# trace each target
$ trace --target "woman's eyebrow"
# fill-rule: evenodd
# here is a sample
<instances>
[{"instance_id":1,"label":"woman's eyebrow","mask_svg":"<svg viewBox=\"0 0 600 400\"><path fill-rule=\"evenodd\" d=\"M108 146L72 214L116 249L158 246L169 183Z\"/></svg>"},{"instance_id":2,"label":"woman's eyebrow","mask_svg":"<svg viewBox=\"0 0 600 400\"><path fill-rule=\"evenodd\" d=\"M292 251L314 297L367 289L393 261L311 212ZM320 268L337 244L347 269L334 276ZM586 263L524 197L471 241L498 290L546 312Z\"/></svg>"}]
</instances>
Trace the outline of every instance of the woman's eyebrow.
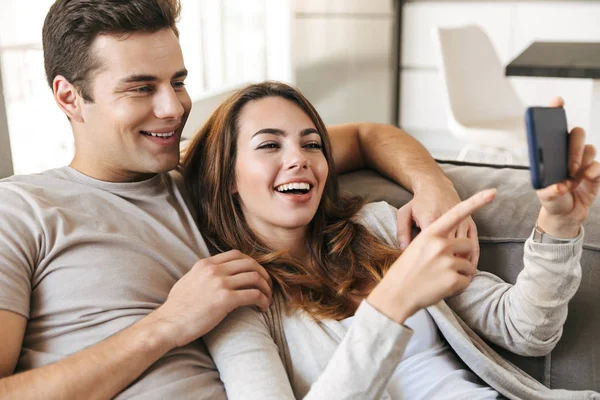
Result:
<instances>
[{"instance_id":1,"label":"woman's eyebrow","mask_svg":"<svg viewBox=\"0 0 600 400\"><path fill-rule=\"evenodd\" d=\"M314 128L308 128L301 131L301 136L306 136L310 134L315 134L320 135L318 131Z\"/></svg>"},{"instance_id":2,"label":"woman's eyebrow","mask_svg":"<svg viewBox=\"0 0 600 400\"><path fill-rule=\"evenodd\" d=\"M252 138L260 134L267 134L278 135L280 136L285 134L285 132L283 130L274 128L264 128L262 129L261 129L254 134L253 134Z\"/></svg>"},{"instance_id":3,"label":"woman's eyebrow","mask_svg":"<svg viewBox=\"0 0 600 400\"><path fill-rule=\"evenodd\" d=\"M258 135L261 134L269 134L281 136L286 134L283 130L275 128L263 128L256 132L252 137L253 138ZM306 136L312 134L319 134L319 132L314 128L305 128L307 129L303 129L300 133L301 136Z\"/></svg>"}]
</instances>

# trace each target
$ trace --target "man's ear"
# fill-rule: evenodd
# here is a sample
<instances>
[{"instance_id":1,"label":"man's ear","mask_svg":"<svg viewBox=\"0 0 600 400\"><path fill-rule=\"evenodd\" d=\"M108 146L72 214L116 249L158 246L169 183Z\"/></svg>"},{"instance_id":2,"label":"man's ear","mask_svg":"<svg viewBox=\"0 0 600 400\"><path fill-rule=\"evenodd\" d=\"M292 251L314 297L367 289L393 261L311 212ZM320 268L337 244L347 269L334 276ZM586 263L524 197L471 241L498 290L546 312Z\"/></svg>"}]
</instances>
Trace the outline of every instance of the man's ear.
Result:
<instances>
[{"instance_id":1,"label":"man's ear","mask_svg":"<svg viewBox=\"0 0 600 400\"><path fill-rule=\"evenodd\" d=\"M82 105L84 100L77 90L74 85L69 82L65 77L58 75L53 79L53 93L56 103L71 121L79 122L83 122L82 111Z\"/></svg>"}]
</instances>

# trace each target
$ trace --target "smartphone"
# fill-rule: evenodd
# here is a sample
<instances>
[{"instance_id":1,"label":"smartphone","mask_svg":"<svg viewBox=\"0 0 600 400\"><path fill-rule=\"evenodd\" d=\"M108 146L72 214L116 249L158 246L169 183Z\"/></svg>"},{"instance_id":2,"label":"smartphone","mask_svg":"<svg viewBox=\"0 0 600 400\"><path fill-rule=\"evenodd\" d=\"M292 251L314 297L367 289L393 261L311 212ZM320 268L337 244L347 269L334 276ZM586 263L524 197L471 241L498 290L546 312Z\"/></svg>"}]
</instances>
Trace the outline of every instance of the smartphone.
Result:
<instances>
[{"instance_id":1,"label":"smartphone","mask_svg":"<svg viewBox=\"0 0 600 400\"><path fill-rule=\"evenodd\" d=\"M531 177L533 188L540 189L559 182L568 178L568 130L565 110L561 107L531 107L526 110L525 116Z\"/></svg>"}]
</instances>

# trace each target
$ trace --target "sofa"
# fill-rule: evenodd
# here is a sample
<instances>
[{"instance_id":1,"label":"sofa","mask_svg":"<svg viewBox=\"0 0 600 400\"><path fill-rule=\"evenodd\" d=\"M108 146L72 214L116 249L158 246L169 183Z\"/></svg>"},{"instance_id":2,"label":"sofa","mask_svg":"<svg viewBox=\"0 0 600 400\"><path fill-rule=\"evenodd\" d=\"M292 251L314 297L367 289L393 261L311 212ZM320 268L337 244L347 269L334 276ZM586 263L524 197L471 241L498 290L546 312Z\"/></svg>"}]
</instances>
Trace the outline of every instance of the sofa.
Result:
<instances>
[{"instance_id":1,"label":"sofa","mask_svg":"<svg viewBox=\"0 0 600 400\"><path fill-rule=\"evenodd\" d=\"M486 188L497 188L498 192L495 201L473 215L478 229L481 251L479 269L493 273L508 282L514 283L522 267L523 244L530 235L539 210L540 204L530 182L529 170L520 168L438 161L439 165L453 182L462 199ZM584 225L585 229L581 286L569 305L569 310L562 337L554 350L546 357L525 357L516 355L492 345L500 354L550 388L600 391L600 201L596 201ZM363 170L339 176L342 192L360 195L369 201L385 201L399 208L411 199L412 194L398 185L371 170Z\"/></svg>"}]
</instances>

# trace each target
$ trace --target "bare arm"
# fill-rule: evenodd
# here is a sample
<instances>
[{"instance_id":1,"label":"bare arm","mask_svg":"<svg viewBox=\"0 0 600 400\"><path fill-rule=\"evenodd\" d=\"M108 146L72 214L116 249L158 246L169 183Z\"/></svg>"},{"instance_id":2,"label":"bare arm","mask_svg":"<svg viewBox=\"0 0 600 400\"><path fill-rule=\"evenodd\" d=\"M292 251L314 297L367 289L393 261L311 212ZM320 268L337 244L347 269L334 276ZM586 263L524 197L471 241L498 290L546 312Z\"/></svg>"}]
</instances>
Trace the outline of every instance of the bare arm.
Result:
<instances>
[{"instance_id":1,"label":"bare arm","mask_svg":"<svg viewBox=\"0 0 600 400\"><path fill-rule=\"evenodd\" d=\"M111 399L130 384L163 355L173 348L186 345L209 331L232 310L242 305L255 305L264 310L268 309L271 294L270 281L265 270L252 259L236 251L230 251L197 262L192 269L173 286L166 302L160 307L136 323L105 340L52 364L0 379L0 398L37 399ZM21 348L26 319L14 313L4 312L0 316L0 338L1 374L5 376L12 374Z\"/></svg>"},{"instance_id":2,"label":"bare arm","mask_svg":"<svg viewBox=\"0 0 600 400\"><path fill-rule=\"evenodd\" d=\"M414 199L398 210L398 241L403 250L412 240L411 232L413 223L422 229L427 227L461 200L452 183L444 174L427 150L414 138L402 130L391 125L370 123L353 123L348 124L328 126L333 148L333 153L338 174L364 168L370 168L393 180L414 193ZM472 218L468 217L455 228L449 235L469 238L473 249L471 257L472 264L477 265L479 257L479 244L477 238L477 230Z\"/></svg>"},{"instance_id":3,"label":"bare arm","mask_svg":"<svg viewBox=\"0 0 600 400\"><path fill-rule=\"evenodd\" d=\"M27 319L18 314L0 309L0 343L3 343L0 347L0 379L7 376L11 375L16 367L25 330ZM2 394L1 389L0 394Z\"/></svg>"},{"instance_id":4,"label":"bare arm","mask_svg":"<svg viewBox=\"0 0 600 400\"><path fill-rule=\"evenodd\" d=\"M331 138L337 173L344 173L364 168L372 168L413 192L421 190L430 184L442 185L453 188L452 182L446 177L432 157L422 144L407 133L400 129L391 125L371 123L348 123L350 124L332 125L327 127Z\"/></svg>"},{"instance_id":5,"label":"bare arm","mask_svg":"<svg viewBox=\"0 0 600 400\"><path fill-rule=\"evenodd\" d=\"M161 334L161 325L149 322L156 320L154 316L145 319L102 342L78 352L55 363L49 365L13 375L17 366L26 333L27 321L26 315L30 306L32 268L29 259L38 259L39 245L34 231L38 221L33 217L37 214L22 197L10 189L0 191L0 198L2 204L0 234L0 305L3 309L0 313L0 398L21 399L61 399L106 398L113 397L135 379L149 366L172 346Z\"/></svg>"},{"instance_id":6,"label":"bare arm","mask_svg":"<svg viewBox=\"0 0 600 400\"><path fill-rule=\"evenodd\" d=\"M132 326L107 339L58 362L36 369L6 377L0 380L0 398L37 399L41 398L52 399L105 399L112 398L132 382L172 347L174 343L167 341L168 326L153 314L150 315ZM0 323L3 327L2 332L2 346L0 350L2 357L2 377L12 374L17 361L26 321L24 317L8 312L1 312Z\"/></svg>"}]
</instances>

